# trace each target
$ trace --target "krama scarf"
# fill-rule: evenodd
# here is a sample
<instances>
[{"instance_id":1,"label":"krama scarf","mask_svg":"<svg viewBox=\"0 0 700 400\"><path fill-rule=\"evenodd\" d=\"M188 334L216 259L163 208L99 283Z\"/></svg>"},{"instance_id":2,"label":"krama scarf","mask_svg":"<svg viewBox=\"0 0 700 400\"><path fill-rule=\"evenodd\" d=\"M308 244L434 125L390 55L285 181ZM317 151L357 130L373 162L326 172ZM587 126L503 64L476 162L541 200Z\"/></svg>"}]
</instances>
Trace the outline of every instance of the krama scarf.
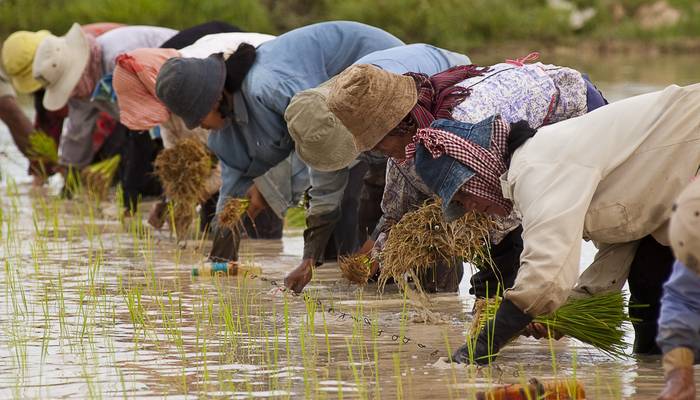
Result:
<instances>
[{"instance_id":1,"label":"krama scarf","mask_svg":"<svg viewBox=\"0 0 700 400\"><path fill-rule=\"evenodd\" d=\"M120 111L120 121L133 130L147 130L163 123L170 117L170 113L166 107L157 97L155 93L156 81L160 68L168 59L181 56L177 50L162 48L151 48L147 49L139 49L117 56L116 65L113 77L113 86L116 92Z\"/></svg>"}]
</instances>

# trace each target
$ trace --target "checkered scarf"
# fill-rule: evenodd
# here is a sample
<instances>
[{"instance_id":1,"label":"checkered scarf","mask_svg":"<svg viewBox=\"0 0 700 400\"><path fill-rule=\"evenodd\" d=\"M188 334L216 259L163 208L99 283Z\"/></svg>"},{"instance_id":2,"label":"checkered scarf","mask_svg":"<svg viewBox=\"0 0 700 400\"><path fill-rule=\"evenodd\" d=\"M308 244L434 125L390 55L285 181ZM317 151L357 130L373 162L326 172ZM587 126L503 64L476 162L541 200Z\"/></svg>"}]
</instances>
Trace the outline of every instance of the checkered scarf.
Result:
<instances>
[{"instance_id":1,"label":"checkered scarf","mask_svg":"<svg viewBox=\"0 0 700 400\"><path fill-rule=\"evenodd\" d=\"M503 198L500 181L500 176L508 170L507 160L509 156L507 144L511 126L500 117L495 117L492 128L491 145L488 149L483 147L449 132L437 129L429 128L419 129L413 139L414 146L407 146L406 158L409 159L415 156L416 146L421 143L434 159L446 154L475 171L474 175L459 189L465 193L474 195L500 205L509 212L512 208L512 201Z\"/></svg>"},{"instance_id":2,"label":"checkered scarf","mask_svg":"<svg viewBox=\"0 0 700 400\"><path fill-rule=\"evenodd\" d=\"M456 85L458 83L472 77L479 76L488 71L487 67L482 68L474 65L464 65L453 67L437 74L430 76L420 73L408 72L403 75L410 76L416 81L418 100L408 116L393 130L396 135L414 134L416 124L419 129L429 127L434 120L444 118L451 118L451 113L454 107L468 97L470 90Z\"/></svg>"}]
</instances>

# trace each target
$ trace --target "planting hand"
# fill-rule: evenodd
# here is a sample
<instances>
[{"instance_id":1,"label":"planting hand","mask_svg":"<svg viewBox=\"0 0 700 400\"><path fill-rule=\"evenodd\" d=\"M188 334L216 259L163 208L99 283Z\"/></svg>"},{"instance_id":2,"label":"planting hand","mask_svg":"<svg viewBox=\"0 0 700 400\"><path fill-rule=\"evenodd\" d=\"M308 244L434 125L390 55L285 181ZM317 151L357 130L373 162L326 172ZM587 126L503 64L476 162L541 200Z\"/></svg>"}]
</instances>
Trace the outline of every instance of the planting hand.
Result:
<instances>
[{"instance_id":1,"label":"planting hand","mask_svg":"<svg viewBox=\"0 0 700 400\"><path fill-rule=\"evenodd\" d=\"M506 299L501 304L494 319L488 321L477 337L475 345L471 349L471 353L468 343L462 346L454 352L451 358L453 362L460 363L475 363L481 365L489 364L495 357L502 347L506 345L511 339L517 335L532 321L532 317L524 313L510 301Z\"/></svg>"},{"instance_id":2,"label":"planting hand","mask_svg":"<svg viewBox=\"0 0 700 400\"><path fill-rule=\"evenodd\" d=\"M373 256L372 251L376 242L371 239L367 239L362 246L358 251L358 254L364 254L368 256L372 260L371 265L370 273L369 275L371 280L376 275L379 268L379 262L375 260Z\"/></svg>"},{"instance_id":3,"label":"planting hand","mask_svg":"<svg viewBox=\"0 0 700 400\"><path fill-rule=\"evenodd\" d=\"M535 322L531 322L533 323L528 324L521 334L523 336L529 337L531 336L536 339L551 338L558 340L565 336L560 332L551 328L548 328L546 324Z\"/></svg>"},{"instance_id":4,"label":"planting hand","mask_svg":"<svg viewBox=\"0 0 700 400\"><path fill-rule=\"evenodd\" d=\"M292 271L286 276L284 281L285 285L288 289L292 290L297 293L300 293L304 288L311 280L313 275L313 268L315 263L313 259L304 259L300 265Z\"/></svg>"},{"instance_id":5,"label":"planting hand","mask_svg":"<svg viewBox=\"0 0 700 400\"><path fill-rule=\"evenodd\" d=\"M692 367L681 367L672 370L666 374L666 385L658 399L661 400L692 400L696 398L696 391L693 374L694 372Z\"/></svg>"},{"instance_id":6,"label":"planting hand","mask_svg":"<svg viewBox=\"0 0 700 400\"><path fill-rule=\"evenodd\" d=\"M168 204L166 200L161 200L155 204L149 214L147 222L154 228L160 230L165 222L167 215L168 208Z\"/></svg>"},{"instance_id":7,"label":"planting hand","mask_svg":"<svg viewBox=\"0 0 700 400\"><path fill-rule=\"evenodd\" d=\"M270 207L267 202L255 184L253 184L246 193L246 196L250 201L249 205L247 209L247 214L250 219L253 220L263 211Z\"/></svg>"}]
</instances>

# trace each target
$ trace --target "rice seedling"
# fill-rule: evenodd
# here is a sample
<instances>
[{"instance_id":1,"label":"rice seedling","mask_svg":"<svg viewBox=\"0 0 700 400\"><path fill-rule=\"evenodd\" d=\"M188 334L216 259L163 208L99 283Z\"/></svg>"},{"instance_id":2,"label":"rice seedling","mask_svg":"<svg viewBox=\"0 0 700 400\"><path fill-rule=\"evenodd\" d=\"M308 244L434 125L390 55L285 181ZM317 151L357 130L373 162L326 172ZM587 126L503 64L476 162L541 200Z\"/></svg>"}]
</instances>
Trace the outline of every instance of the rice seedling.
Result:
<instances>
[{"instance_id":1,"label":"rice seedling","mask_svg":"<svg viewBox=\"0 0 700 400\"><path fill-rule=\"evenodd\" d=\"M161 181L165 195L174 203L173 211L175 215L171 220L179 230L181 237L184 237L186 229L191 223L195 216L194 207L199 203L206 200L205 182L211 174L212 166L211 154L198 138L185 138L172 147L161 151L154 164L155 173Z\"/></svg>"},{"instance_id":2,"label":"rice seedling","mask_svg":"<svg viewBox=\"0 0 700 400\"><path fill-rule=\"evenodd\" d=\"M458 258L478 266L491 265L490 258L486 245L491 224L489 218L474 212L468 213L456 220L448 223L443 216L440 200L425 203L417 210L406 214L392 227L380 256L381 270L379 281L381 289L391 277L403 288L407 288L407 277L411 278L420 293L423 292L420 282L420 275L439 262Z\"/></svg>"},{"instance_id":3,"label":"rice seedling","mask_svg":"<svg viewBox=\"0 0 700 400\"><path fill-rule=\"evenodd\" d=\"M29 145L28 152L31 160L38 162L42 176L46 177L48 176L48 172L46 168L47 164L58 164L58 150L56 141L51 137L42 131L34 131L29 136Z\"/></svg>"},{"instance_id":4,"label":"rice seedling","mask_svg":"<svg viewBox=\"0 0 700 400\"><path fill-rule=\"evenodd\" d=\"M91 165L83 169L82 174L86 186L89 193L95 197L98 201L106 197L113 182L121 161L121 155L116 155L112 157Z\"/></svg>"},{"instance_id":5,"label":"rice seedling","mask_svg":"<svg viewBox=\"0 0 700 400\"><path fill-rule=\"evenodd\" d=\"M366 285L370 277L371 273L373 260L367 254L355 254L357 255L344 256L338 257L338 263L342 276L349 281L362 286Z\"/></svg>"},{"instance_id":6,"label":"rice seedling","mask_svg":"<svg viewBox=\"0 0 700 400\"><path fill-rule=\"evenodd\" d=\"M248 198L230 198L226 200L221 211L217 215L217 220L220 227L236 231L240 228L241 221L249 206L250 202Z\"/></svg>"},{"instance_id":7,"label":"rice seedling","mask_svg":"<svg viewBox=\"0 0 700 400\"><path fill-rule=\"evenodd\" d=\"M624 340L625 328L631 321L625 311L627 300L621 292L611 292L578 299L571 299L552 314L536 317L532 321L545 325L550 332L557 332L591 345L611 357L616 358L627 358L626 350L628 345ZM477 333L485 326L486 322L494 316L500 303L499 297L491 300L482 302L484 309L479 315L475 315L470 332Z\"/></svg>"}]
</instances>

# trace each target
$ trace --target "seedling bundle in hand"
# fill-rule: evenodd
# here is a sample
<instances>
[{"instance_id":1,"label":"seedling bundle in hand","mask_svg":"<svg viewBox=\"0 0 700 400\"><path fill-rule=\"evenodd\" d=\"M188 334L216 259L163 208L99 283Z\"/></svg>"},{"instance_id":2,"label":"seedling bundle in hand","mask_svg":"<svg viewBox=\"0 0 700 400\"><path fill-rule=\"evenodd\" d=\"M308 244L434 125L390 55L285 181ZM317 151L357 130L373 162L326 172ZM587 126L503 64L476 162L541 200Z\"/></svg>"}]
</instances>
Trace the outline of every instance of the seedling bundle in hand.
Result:
<instances>
[{"instance_id":1,"label":"seedling bundle in hand","mask_svg":"<svg viewBox=\"0 0 700 400\"><path fill-rule=\"evenodd\" d=\"M190 137L179 141L176 145L160 152L154 164L156 174L160 180L167 198L173 201L173 218L177 235L182 237L194 218L196 205L204 200L206 196L205 189L205 182L211 174L212 164L211 155L202 142L196 138Z\"/></svg>"},{"instance_id":2,"label":"seedling bundle in hand","mask_svg":"<svg viewBox=\"0 0 700 400\"><path fill-rule=\"evenodd\" d=\"M105 198L117 172L121 158L119 154L112 157L86 167L81 173L88 191L99 199L103 199Z\"/></svg>"},{"instance_id":3,"label":"seedling bundle in hand","mask_svg":"<svg viewBox=\"0 0 700 400\"><path fill-rule=\"evenodd\" d=\"M56 143L54 139L42 131L34 131L29 136L29 147L30 159L43 162L58 163L58 151Z\"/></svg>"},{"instance_id":4,"label":"seedling bundle in hand","mask_svg":"<svg viewBox=\"0 0 700 400\"><path fill-rule=\"evenodd\" d=\"M372 260L367 254L357 254L355 255L339 257L338 261L342 276L351 282L362 286L366 284L369 280L372 267Z\"/></svg>"},{"instance_id":5,"label":"seedling bundle in hand","mask_svg":"<svg viewBox=\"0 0 700 400\"><path fill-rule=\"evenodd\" d=\"M223 208L218 214L218 220L219 226L232 230L235 230L239 228L242 217L246 212L250 204L249 198L229 198L224 204Z\"/></svg>"},{"instance_id":6,"label":"seedling bundle in hand","mask_svg":"<svg viewBox=\"0 0 700 400\"><path fill-rule=\"evenodd\" d=\"M454 221L448 223L444 218L440 201L433 201L414 211L406 214L391 229L381 255L382 266L379 281L380 287L384 286L388 279L392 278L403 287L406 288L407 277L411 277L418 290L422 292L418 276L441 261L447 261L457 258L475 265L491 264L487 245L491 220L483 214L471 212Z\"/></svg>"},{"instance_id":7,"label":"seedling bundle in hand","mask_svg":"<svg viewBox=\"0 0 700 400\"><path fill-rule=\"evenodd\" d=\"M579 299L571 299L552 314L536 317L533 321L547 326L551 333L557 332L593 346L612 357L621 358L628 356L625 351L628 345L624 340L625 332L624 326L632 321L625 312L627 305L626 297L620 292L612 292ZM470 330L473 337L485 326L486 322L494 317L500 304L500 297L482 303L485 307L476 314Z\"/></svg>"}]
</instances>

